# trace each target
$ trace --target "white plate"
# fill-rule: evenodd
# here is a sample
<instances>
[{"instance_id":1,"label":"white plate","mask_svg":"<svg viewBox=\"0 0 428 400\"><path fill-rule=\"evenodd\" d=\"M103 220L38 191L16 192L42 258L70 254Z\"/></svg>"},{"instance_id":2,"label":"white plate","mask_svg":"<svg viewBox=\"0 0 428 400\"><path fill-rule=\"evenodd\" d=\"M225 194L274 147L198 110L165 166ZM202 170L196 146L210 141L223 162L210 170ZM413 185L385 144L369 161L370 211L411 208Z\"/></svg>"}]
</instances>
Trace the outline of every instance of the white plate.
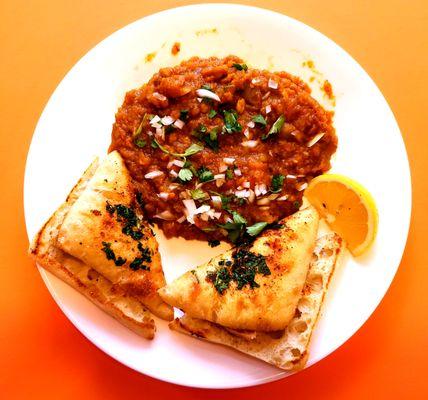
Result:
<instances>
[{"instance_id":1,"label":"white plate","mask_svg":"<svg viewBox=\"0 0 428 400\"><path fill-rule=\"evenodd\" d=\"M370 254L356 260L351 258L335 273L320 321L314 334L308 366L327 356L356 332L372 313L386 292L397 270L407 238L411 205L411 184L407 157L398 126L383 96L366 73L347 53L326 37L309 27L286 16L262 9L237 5L209 4L172 9L139 20L114 33L95 47L74 66L57 88L46 106L35 131L27 161L25 180L25 211L28 233L31 238L43 222L64 199L69 190L96 154L106 154L115 112L122 102L125 91L143 84L159 67L174 64L193 55L203 56L237 54L252 66L292 72L307 80L315 73L301 63L311 58L319 72L312 83L314 96L328 107L328 103L318 88L324 77L331 82L337 97L334 120L340 144L334 160L333 170L357 179L368 188L375 198L379 208L380 220L377 240ZM125 365L155 378L184 385L208 388L228 388L255 385L288 376L283 371L229 349L206 343L169 331L165 322L156 320L158 330L154 341L146 341L126 329L99 310L82 296L50 274L40 271L48 288L62 310L80 331L98 347ZM189 242L179 239L166 241L160 234L160 245L166 277L168 281L227 247L211 249L204 242ZM181 52L175 57L170 54L170 47L176 41L181 42ZM145 63L145 55L157 51L153 62Z\"/></svg>"}]
</instances>

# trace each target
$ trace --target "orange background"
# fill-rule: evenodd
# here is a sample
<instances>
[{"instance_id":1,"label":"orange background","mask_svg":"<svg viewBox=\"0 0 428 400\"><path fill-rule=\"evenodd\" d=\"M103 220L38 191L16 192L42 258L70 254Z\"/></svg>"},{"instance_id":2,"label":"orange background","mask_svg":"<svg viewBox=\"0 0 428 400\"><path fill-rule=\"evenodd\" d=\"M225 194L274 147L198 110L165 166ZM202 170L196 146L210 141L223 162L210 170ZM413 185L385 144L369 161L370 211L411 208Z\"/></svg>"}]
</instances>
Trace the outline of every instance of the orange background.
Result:
<instances>
[{"instance_id":1,"label":"orange background","mask_svg":"<svg viewBox=\"0 0 428 400\"><path fill-rule=\"evenodd\" d=\"M36 122L51 93L72 65L101 39L132 21L154 12L192 2L128 0L124 1L2 0L0 4L0 133L1 158L0 233L0 397L7 399L89 399L140 398L211 399L221 395L225 398L242 399L285 398L293 396L300 398L354 399L369 398L428 398L427 367L428 299L426 285L428 281L427 243L428 227L427 199L428 143L427 105L428 39L428 8L426 0L325 0L249 1L245 3L273 9L298 19L321 31L347 50L374 79L384 94L396 116L408 149L413 179L413 214L408 243L399 271L387 295L375 313L358 333L337 351L313 367L285 380L249 389L216 392L191 389L160 382L132 371L105 355L83 337L61 312L49 294L32 262L26 257L27 241L23 215L22 186L26 154Z\"/></svg>"}]
</instances>

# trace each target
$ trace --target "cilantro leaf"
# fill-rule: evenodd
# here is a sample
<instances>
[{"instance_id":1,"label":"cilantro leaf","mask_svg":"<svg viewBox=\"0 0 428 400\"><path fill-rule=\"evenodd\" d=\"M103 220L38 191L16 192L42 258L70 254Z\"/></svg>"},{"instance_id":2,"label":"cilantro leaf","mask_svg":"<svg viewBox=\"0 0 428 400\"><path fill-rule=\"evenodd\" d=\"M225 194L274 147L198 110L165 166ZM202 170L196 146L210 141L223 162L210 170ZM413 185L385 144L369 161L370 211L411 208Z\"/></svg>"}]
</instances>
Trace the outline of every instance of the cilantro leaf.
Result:
<instances>
[{"instance_id":1,"label":"cilantro leaf","mask_svg":"<svg viewBox=\"0 0 428 400\"><path fill-rule=\"evenodd\" d=\"M272 193L277 193L281 192L283 185L283 181L284 183L285 176L281 174L275 174L272 178L271 183L271 187L270 189Z\"/></svg>"},{"instance_id":2,"label":"cilantro leaf","mask_svg":"<svg viewBox=\"0 0 428 400\"><path fill-rule=\"evenodd\" d=\"M186 182L191 180L193 176L193 174L191 170L187 168L183 168L179 171L178 176L178 177L182 182Z\"/></svg>"},{"instance_id":3,"label":"cilantro leaf","mask_svg":"<svg viewBox=\"0 0 428 400\"><path fill-rule=\"evenodd\" d=\"M233 67L238 70L242 70L247 71L248 69L247 65L245 63L241 64L237 63L235 63L234 62Z\"/></svg>"},{"instance_id":4,"label":"cilantro leaf","mask_svg":"<svg viewBox=\"0 0 428 400\"><path fill-rule=\"evenodd\" d=\"M207 198L208 197L207 193L202 190L203 189L197 188L199 189L190 190L190 194L193 200L203 200Z\"/></svg>"},{"instance_id":5,"label":"cilantro leaf","mask_svg":"<svg viewBox=\"0 0 428 400\"><path fill-rule=\"evenodd\" d=\"M223 115L224 113L224 117L225 125L223 129L228 133L240 132L242 131L242 127L240 123L238 121L238 115L236 111L234 110L224 110Z\"/></svg>"},{"instance_id":6,"label":"cilantro leaf","mask_svg":"<svg viewBox=\"0 0 428 400\"><path fill-rule=\"evenodd\" d=\"M247 223L246 219L237 212L236 211L232 211L233 221L237 224L245 224Z\"/></svg>"},{"instance_id":7,"label":"cilantro leaf","mask_svg":"<svg viewBox=\"0 0 428 400\"><path fill-rule=\"evenodd\" d=\"M285 122L285 118L284 115L281 115L273 124L268 133L267 134L262 136L261 138L262 140L266 140L270 136L279 133L283 126Z\"/></svg>"},{"instance_id":8,"label":"cilantro leaf","mask_svg":"<svg viewBox=\"0 0 428 400\"><path fill-rule=\"evenodd\" d=\"M265 126L267 125L267 121L265 119L261 114L256 114L258 115L253 116L252 121L259 124L263 126Z\"/></svg>"},{"instance_id":9,"label":"cilantro leaf","mask_svg":"<svg viewBox=\"0 0 428 400\"><path fill-rule=\"evenodd\" d=\"M226 175L226 179L228 179L229 180L234 178L234 173L232 168L228 167L225 174Z\"/></svg>"},{"instance_id":10,"label":"cilantro leaf","mask_svg":"<svg viewBox=\"0 0 428 400\"><path fill-rule=\"evenodd\" d=\"M180 110L180 114L179 119L184 122L187 121L188 117L189 111L188 109L182 109L184 110Z\"/></svg>"},{"instance_id":11,"label":"cilantro leaf","mask_svg":"<svg viewBox=\"0 0 428 400\"><path fill-rule=\"evenodd\" d=\"M251 236L256 236L269 224L266 222L258 222L246 228L246 232Z\"/></svg>"},{"instance_id":12,"label":"cilantro leaf","mask_svg":"<svg viewBox=\"0 0 428 400\"><path fill-rule=\"evenodd\" d=\"M146 141L142 139L139 138L134 141L134 143L135 145L140 148L144 148L146 144Z\"/></svg>"},{"instance_id":13,"label":"cilantro leaf","mask_svg":"<svg viewBox=\"0 0 428 400\"><path fill-rule=\"evenodd\" d=\"M211 109L208 114L208 118L212 119L213 118L217 115L217 112L213 109Z\"/></svg>"},{"instance_id":14,"label":"cilantro leaf","mask_svg":"<svg viewBox=\"0 0 428 400\"><path fill-rule=\"evenodd\" d=\"M159 144L156 139L153 139L152 143L152 147L154 148L158 148L163 152L165 153L176 157L185 158L195 154L203 150L203 146L196 143L191 144L185 151L184 153L177 153L171 152L168 150L163 146Z\"/></svg>"},{"instance_id":15,"label":"cilantro leaf","mask_svg":"<svg viewBox=\"0 0 428 400\"><path fill-rule=\"evenodd\" d=\"M210 181L214 179L214 175L210 170L205 167L201 166L197 171L197 174L200 181L201 182L206 182Z\"/></svg>"}]
</instances>

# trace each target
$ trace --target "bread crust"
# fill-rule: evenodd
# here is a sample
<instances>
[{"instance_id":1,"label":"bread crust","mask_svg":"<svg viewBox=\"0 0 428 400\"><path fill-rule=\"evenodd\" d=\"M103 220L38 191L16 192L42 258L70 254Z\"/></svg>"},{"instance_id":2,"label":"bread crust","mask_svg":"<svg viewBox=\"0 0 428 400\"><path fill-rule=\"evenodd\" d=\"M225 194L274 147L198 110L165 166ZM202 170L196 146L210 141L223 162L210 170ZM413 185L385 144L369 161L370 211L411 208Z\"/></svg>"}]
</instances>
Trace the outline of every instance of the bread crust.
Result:
<instances>
[{"instance_id":1,"label":"bread crust","mask_svg":"<svg viewBox=\"0 0 428 400\"><path fill-rule=\"evenodd\" d=\"M155 331L154 321L150 313L138 300L116 289L113 284L83 262L61 250L57 245L57 241L59 230L66 215L70 208L86 187L87 183L98 167L98 160L95 160L88 168L70 193L65 201L42 227L31 243L29 253L36 263L55 275L85 296L96 305L128 328L146 339L153 339Z\"/></svg>"},{"instance_id":2,"label":"bread crust","mask_svg":"<svg viewBox=\"0 0 428 400\"><path fill-rule=\"evenodd\" d=\"M343 244L341 238L335 234L324 236L317 240L304 287L294 316L285 330L278 332L258 332L254 335L247 335L236 334L232 331L217 324L204 320L193 318L186 315L171 322L169 326L173 330L211 342L228 346L285 370L292 371L302 369L306 364L309 353L309 346L313 331L320 314L321 307L325 297L331 277L338 263L343 250Z\"/></svg>"}]
</instances>

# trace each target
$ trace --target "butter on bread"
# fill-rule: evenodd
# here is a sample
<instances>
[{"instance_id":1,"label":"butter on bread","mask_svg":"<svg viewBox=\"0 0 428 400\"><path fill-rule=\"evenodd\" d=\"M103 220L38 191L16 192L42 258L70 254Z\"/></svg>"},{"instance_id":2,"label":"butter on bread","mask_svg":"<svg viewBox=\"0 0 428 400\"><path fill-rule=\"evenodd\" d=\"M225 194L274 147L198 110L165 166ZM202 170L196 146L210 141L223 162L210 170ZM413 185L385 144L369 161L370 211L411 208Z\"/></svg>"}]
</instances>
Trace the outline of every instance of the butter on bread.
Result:
<instances>
[{"instance_id":1,"label":"butter on bread","mask_svg":"<svg viewBox=\"0 0 428 400\"><path fill-rule=\"evenodd\" d=\"M155 331L155 324L150 311L168 320L173 319L173 310L160 299L156 292L165 283L156 241L150 228L137 212L139 228L144 237L137 241L122 233L124 221L106 210L107 200L112 207L118 204L133 206L132 182L118 152L112 152L100 164L97 159L90 165L68 196L66 200L54 213L36 235L30 246L30 254L40 266L49 271L84 295L95 304L127 327L145 338L153 339ZM128 271L130 263L138 256L138 242L150 256L151 262L144 261L148 268ZM103 242L110 244L117 257L126 258L126 262L119 266L103 252ZM105 229L107 219L112 229L111 232ZM106 180L113 184L109 187L104 186ZM95 252L101 256L90 258ZM138 289L144 284L144 291Z\"/></svg>"},{"instance_id":2,"label":"butter on bread","mask_svg":"<svg viewBox=\"0 0 428 400\"><path fill-rule=\"evenodd\" d=\"M319 219L318 214L313 207L309 206L282 220L279 229L269 229L263 233L246 249L232 249L212 259L208 262L186 273L158 291L165 302L184 311L188 316L212 322L231 329L263 331L277 331L285 328L293 317L305 282L317 235ZM207 278L209 274L222 269L227 263L236 264L246 253L251 259L248 263L257 263L258 257L265 261L269 270L264 274L258 272L255 279L258 287L254 288L246 284L241 288L233 281L224 292L220 293L212 282Z\"/></svg>"},{"instance_id":3,"label":"butter on bread","mask_svg":"<svg viewBox=\"0 0 428 400\"><path fill-rule=\"evenodd\" d=\"M114 284L114 286L139 300L153 313L161 318L169 320L173 319L173 311L171 307L164 303L156 291L165 285L165 281L157 242L149 225L141 216L133 184L129 173L119 153L115 151L108 155L96 170L81 194L71 206L59 230L57 244L59 248L85 263ZM117 257L116 261L110 257Z\"/></svg>"},{"instance_id":4,"label":"butter on bread","mask_svg":"<svg viewBox=\"0 0 428 400\"><path fill-rule=\"evenodd\" d=\"M170 329L211 342L227 346L276 366L285 370L291 371L303 368L308 358L309 352L309 346L313 331L319 316L322 304L326 294L331 277L339 260L344 248L341 238L335 234L329 234L318 239L315 247L305 283L293 317L285 329L277 332L256 332L252 335L242 335L212 322L191 317L186 314L170 323Z\"/></svg>"}]
</instances>

